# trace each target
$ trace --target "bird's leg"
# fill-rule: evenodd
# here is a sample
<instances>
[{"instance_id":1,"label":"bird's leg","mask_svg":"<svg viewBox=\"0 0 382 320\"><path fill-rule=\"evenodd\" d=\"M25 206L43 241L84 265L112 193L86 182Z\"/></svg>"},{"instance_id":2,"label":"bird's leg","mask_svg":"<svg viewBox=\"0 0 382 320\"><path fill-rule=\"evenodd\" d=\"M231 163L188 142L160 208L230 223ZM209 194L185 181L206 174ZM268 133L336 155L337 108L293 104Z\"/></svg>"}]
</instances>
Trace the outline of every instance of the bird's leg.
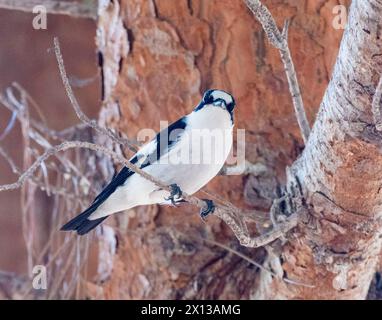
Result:
<instances>
[{"instance_id":1,"label":"bird's leg","mask_svg":"<svg viewBox=\"0 0 382 320\"><path fill-rule=\"evenodd\" d=\"M200 215L203 221L209 214L210 214L214 212L216 207L213 201L209 199L201 199L206 203L206 207L201 209L200 211Z\"/></svg>"},{"instance_id":2,"label":"bird's leg","mask_svg":"<svg viewBox=\"0 0 382 320\"><path fill-rule=\"evenodd\" d=\"M172 205L176 206L175 197L178 199L180 199L182 195L182 191L178 185L176 184L172 184L169 186L171 190L170 195L167 199L166 197L165 200L170 200L172 204Z\"/></svg>"}]
</instances>

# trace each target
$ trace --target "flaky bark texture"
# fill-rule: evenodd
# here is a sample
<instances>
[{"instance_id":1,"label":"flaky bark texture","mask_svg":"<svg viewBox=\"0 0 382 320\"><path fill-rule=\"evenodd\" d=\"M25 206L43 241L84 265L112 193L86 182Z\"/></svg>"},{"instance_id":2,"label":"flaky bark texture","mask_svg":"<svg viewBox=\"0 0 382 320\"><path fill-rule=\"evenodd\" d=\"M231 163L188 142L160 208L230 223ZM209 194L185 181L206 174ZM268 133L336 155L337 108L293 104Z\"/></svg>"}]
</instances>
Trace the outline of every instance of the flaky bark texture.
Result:
<instances>
[{"instance_id":1,"label":"flaky bark texture","mask_svg":"<svg viewBox=\"0 0 382 320\"><path fill-rule=\"evenodd\" d=\"M280 196L280 186L287 185L285 193L294 205L305 210L303 222L289 235L286 243L259 250L241 248L230 231L217 218L210 218L207 223L201 222L194 208L186 206L180 208L142 207L110 220L116 234L109 228L100 236L101 280L106 281L98 287L88 284L95 297L124 299L135 298L274 298L364 298L372 278L380 249L378 217L382 156L378 142L380 137L374 129L371 111L371 100L381 72L381 0L354 0L351 18L334 74L327 91L310 139L302 156L293 166L286 179L285 167L293 164L303 147L279 53L269 45L262 30L242 1L221 0L217 1L116 0L101 2L97 39L103 82L104 105L100 115L100 123L120 129L133 139L142 128L159 129L159 120L172 121L191 111L205 89L217 87L232 92L237 101L236 127L246 129L246 158L252 162L261 162L269 166L269 174L261 176L219 177L209 184L207 189L243 208L269 209L272 199ZM280 26L287 17L291 19L289 42L300 81L309 120L313 122L331 74L342 32L332 28L334 0L278 1L263 1L273 13ZM272 268L274 272L306 285L292 285L259 270L241 258L205 242L201 238L208 238L225 244ZM113 237L118 239L116 249Z\"/></svg>"},{"instance_id":2,"label":"flaky bark texture","mask_svg":"<svg viewBox=\"0 0 382 320\"><path fill-rule=\"evenodd\" d=\"M294 239L284 246L281 253L274 260L281 258L283 271L292 277L314 285L312 289L293 288L265 275L262 280L264 291L256 293L265 298L302 298L361 299L365 298L377 265L381 248L381 195L382 161L381 136L375 127L371 106L376 87L382 74L382 44L381 40L382 24L382 0L361 1L352 1L348 27L343 38L337 62L327 91L324 98L308 143L301 157L292 167L290 184L295 176L300 183L307 212L305 221L293 235Z\"/></svg>"}]
</instances>

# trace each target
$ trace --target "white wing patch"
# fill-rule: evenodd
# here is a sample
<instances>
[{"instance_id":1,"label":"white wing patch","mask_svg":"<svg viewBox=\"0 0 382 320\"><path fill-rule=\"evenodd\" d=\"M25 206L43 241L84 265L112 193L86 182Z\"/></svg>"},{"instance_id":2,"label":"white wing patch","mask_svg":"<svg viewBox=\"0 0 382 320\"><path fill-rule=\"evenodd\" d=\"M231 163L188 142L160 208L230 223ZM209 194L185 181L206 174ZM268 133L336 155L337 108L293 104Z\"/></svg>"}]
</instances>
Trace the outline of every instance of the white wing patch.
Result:
<instances>
[{"instance_id":1,"label":"white wing patch","mask_svg":"<svg viewBox=\"0 0 382 320\"><path fill-rule=\"evenodd\" d=\"M155 138L149 142L145 145L139 150L138 151L135 156L137 157L137 161L136 165L140 167L147 159L147 157L155 152L156 152L157 146L157 142ZM134 157L133 158L129 160L132 161L132 160Z\"/></svg>"}]
</instances>

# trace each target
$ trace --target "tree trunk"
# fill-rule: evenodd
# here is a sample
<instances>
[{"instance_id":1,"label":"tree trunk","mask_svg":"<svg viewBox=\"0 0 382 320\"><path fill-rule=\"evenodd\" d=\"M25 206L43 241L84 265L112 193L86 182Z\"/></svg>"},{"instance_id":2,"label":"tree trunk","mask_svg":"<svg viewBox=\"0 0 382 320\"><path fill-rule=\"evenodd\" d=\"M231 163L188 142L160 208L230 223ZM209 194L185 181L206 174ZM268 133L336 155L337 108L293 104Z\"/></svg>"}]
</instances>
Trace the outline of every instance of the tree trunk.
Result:
<instances>
[{"instance_id":1,"label":"tree trunk","mask_svg":"<svg viewBox=\"0 0 382 320\"><path fill-rule=\"evenodd\" d=\"M192 110L205 89L217 87L231 92L237 99L236 128L246 129L246 157L248 161L264 163L270 169L267 175L217 177L205 188L240 207L268 210L273 199L280 196L280 186L287 185L287 194L292 204L303 205L308 211L299 227L293 230L284 244L257 250L242 248L224 223L213 217L203 224L194 208L186 206L180 208L142 207L120 215L111 221L118 243L116 252L112 251L113 267L103 275L104 283L101 289L105 298L125 299L138 298L220 299L235 298L365 298L381 248L379 236L378 213L381 154L371 114L371 101L382 67L380 34L382 4L380 0L354 0L352 14L333 76L323 101L308 143L301 157L293 164L303 147L279 54L267 41L261 27L241 1L222 0L218 1L115 0L102 2L98 24L97 40L103 81L103 108L100 114L100 123L119 129L131 138L143 135L142 128L159 129L159 120L173 121ZM313 123L331 74L342 32L332 28L332 9L339 1L307 0L297 7L293 0L279 1L264 1L281 27L286 18L292 19L289 40L299 77L309 120ZM203 240L204 237L227 245L301 284L288 284L267 272L261 271L240 257ZM287 178L284 167L293 165ZM110 249L100 253L110 255ZM109 238L104 234L101 241Z\"/></svg>"},{"instance_id":2,"label":"tree trunk","mask_svg":"<svg viewBox=\"0 0 382 320\"><path fill-rule=\"evenodd\" d=\"M277 279L270 279L268 275L263 275L261 297L268 298L365 299L378 262L381 249L381 191L382 165L381 133L376 130L371 107L376 87L382 74L382 44L381 40L382 22L382 1L378 0L363 1L353 0L351 7L349 21L341 46L333 75L323 100L308 143L301 157L294 163L288 185L292 184L295 177L301 184L302 198L308 211L305 220L293 234L294 240L290 241L282 248L282 252L274 257L272 263L282 262L282 269L288 276L315 285L313 289L286 286Z\"/></svg>"}]
</instances>

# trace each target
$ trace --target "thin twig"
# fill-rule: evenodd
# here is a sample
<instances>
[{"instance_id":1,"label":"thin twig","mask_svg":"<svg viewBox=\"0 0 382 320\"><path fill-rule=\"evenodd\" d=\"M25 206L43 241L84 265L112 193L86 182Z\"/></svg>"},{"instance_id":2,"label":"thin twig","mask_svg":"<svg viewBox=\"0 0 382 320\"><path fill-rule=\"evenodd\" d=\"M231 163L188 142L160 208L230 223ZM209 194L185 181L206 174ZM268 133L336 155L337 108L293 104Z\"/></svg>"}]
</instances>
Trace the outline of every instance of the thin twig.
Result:
<instances>
[{"instance_id":1,"label":"thin twig","mask_svg":"<svg viewBox=\"0 0 382 320\"><path fill-rule=\"evenodd\" d=\"M74 200L78 200L78 194L70 193L66 189L62 188L57 188L51 185L48 186L49 190L52 194L57 195L64 197L68 197L70 199ZM21 176L22 172L16 165L13 161L12 159L5 151L1 146L0 148L0 154L8 163L13 173L14 173ZM33 183L39 187L41 191L47 191L47 187L45 183L41 182L39 179L32 176L31 179L32 183Z\"/></svg>"},{"instance_id":2,"label":"thin twig","mask_svg":"<svg viewBox=\"0 0 382 320\"><path fill-rule=\"evenodd\" d=\"M248 8L250 9L261 24L271 44L278 49L283 49L282 44L284 40L280 32L272 15L266 6L262 4L260 0L244 0Z\"/></svg>"},{"instance_id":3,"label":"thin twig","mask_svg":"<svg viewBox=\"0 0 382 320\"><path fill-rule=\"evenodd\" d=\"M260 163L250 163L250 162L246 160L244 165L244 169L242 166L224 166L222 169L219 173L221 175L246 175L251 174L255 176L258 176L267 172L267 168L264 164Z\"/></svg>"},{"instance_id":4,"label":"thin twig","mask_svg":"<svg viewBox=\"0 0 382 320\"><path fill-rule=\"evenodd\" d=\"M21 191L21 202L22 224L22 232L26 246L27 256L28 274L31 275L34 262L33 244L35 236L35 217L33 213L33 206L35 198L34 194L36 189L32 184L27 184L22 186ZM30 166L33 162L32 155L30 151L31 141L29 134L30 126L30 114L25 94L21 94L20 101L16 101L16 98L13 97L18 108L21 119L20 123L23 140L23 146L22 150L23 154L23 168L24 170Z\"/></svg>"},{"instance_id":5,"label":"thin twig","mask_svg":"<svg viewBox=\"0 0 382 320\"><path fill-rule=\"evenodd\" d=\"M10 119L6 127L2 133L0 135L0 141L4 139L11 131L14 126L14 125L16 121L17 115L17 111L13 111Z\"/></svg>"},{"instance_id":6,"label":"thin twig","mask_svg":"<svg viewBox=\"0 0 382 320\"><path fill-rule=\"evenodd\" d=\"M136 152L137 150L136 146L127 139L119 137L110 130L106 128L100 127L97 123L97 121L89 119L82 111L70 85L66 72L63 59L60 48L58 37L54 37L54 45L55 53L60 73L66 92L75 111L78 117L81 121L101 134L109 137L115 142L129 148L132 152Z\"/></svg>"},{"instance_id":7,"label":"thin twig","mask_svg":"<svg viewBox=\"0 0 382 320\"><path fill-rule=\"evenodd\" d=\"M68 15L72 17L81 18L87 18L96 19L97 15L97 7L96 5L97 1L81 2L72 2L57 0L0 0L0 8L5 9L13 10L17 10L25 12L33 12L33 9L39 6L45 6L47 13L53 14L57 14Z\"/></svg>"},{"instance_id":8,"label":"thin twig","mask_svg":"<svg viewBox=\"0 0 382 320\"><path fill-rule=\"evenodd\" d=\"M72 260L74 256L76 250L76 246L72 246L70 250L69 254L64 265L60 270L60 273L53 283L53 286L48 295L48 300L53 299L58 291L60 287L60 286L65 279L65 277L72 264Z\"/></svg>"},{"instance_id":9,"label":"thin twig","mask_svg":"<svg viewBox=\"0 0 382 320\"><path fill-rule=\"evenodd\" d=\"M50 137L56 136L57 137L62 134L59 132L55 132L34 120L29 118L28 119L29 124L27 132L30 138L34 140L37 144L46 149L48 149L52 146L50 142L36 130L32 129L32 127L36 127L36 129L42 132ZM2 95L0 95L0 102L12 112L16 112L17 118L19 120L22 127L24 126L25 118L22 111L27 110L27 106L19 102L13 94L12 90L9 88L6 90L7 94L7 99ZM83 179L90 185L93 192L96 192L92 185L80 170L79 171L72 161L65 157L59 157L58 160L63 164L65 168L69 169L75 173ZM23 96L27 97L27 93L22 89L19 93ZM58 140L62 141L64 136L69 132L63 132L62 137ZM74 128L80 127L79 125Z\"/></svg>"},{"instance_id":10,"label":"thin twig","mask_svg":"<svg viewBox=\"0 0 382 320\"><path fill-rule=\"evenodd\" d=\"M45 125L34 119L30 119L30 126L42 133L47 135L52 138L56 140L63 140L65 136L64 135L66 131L64 133L64 130L59 132L57 132L46 127ZM4 95L0 94L0 103L4 105L6 108L12 112L16 112L17 113L19 110L18 106L15 105L14 102L9 99L13 94L10 88L6 89L7 95L7 99ZM20 120L21 118L19 114L16 114L17 118ZM20 91L21 94L24 91Z\"/></svg>"},{"instance_id":11,"label":"thin twig","mask_svg":"<svg viewBox=\"0 0 382 320\"><path fill-rule=\"evenodd\" d=\"M31 105L37 113L43 123L47 128L48 124L46 117L40 107L37 103L24 87L19 84L20 83L14 82L11 85L19 91L20 95L24 95L27 100L31 103Z\"/></svg>"},{"instance_id":12,"label":"thin twig","mask_svg":"<svg viewBox=\"0 0 382 320\"><path fill-rule=\"evenodd\" d=\"M382 115L381 111L382 107L382 76L381 76L374 95L372 105L372 111L374 119L375 126L378 131L382 131Z\"/></svg>"},{"instance_id":13,"label":"thin twig","mask_svg":"<svg viewBox=\"0 0 382 320\"><path fill-rule=\"evenodd\" d=\"M272 15L266 6L262 4L260 0L244 0L245 3L252 12L256 18L261 24L271 44L279 50L286 74L295 112L304 142L307 142L310 132L310 127L307 118L295 69L288 44L288 34L289 22L287 21L282 32L280 32Z\"/></svg>"}]
</instances>

